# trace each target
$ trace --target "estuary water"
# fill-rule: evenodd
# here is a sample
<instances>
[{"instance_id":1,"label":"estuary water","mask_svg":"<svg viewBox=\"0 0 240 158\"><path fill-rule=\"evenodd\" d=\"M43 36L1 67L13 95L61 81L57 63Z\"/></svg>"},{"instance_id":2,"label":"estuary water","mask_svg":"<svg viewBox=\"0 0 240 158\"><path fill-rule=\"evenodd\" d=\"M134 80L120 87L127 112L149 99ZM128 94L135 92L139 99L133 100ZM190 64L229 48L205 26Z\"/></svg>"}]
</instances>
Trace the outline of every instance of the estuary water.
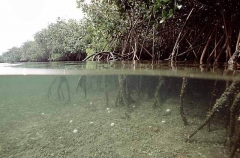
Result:
<instances>
[{"instance_id":1,"label":"estuary water","mask_svg":"<svg viewBox=\"0 0 240 158\"><path fill-rule=\"evenodd\" d=\"M223 65L216 66L192 64L174 64L162 62L157 63L149 62L134 62L127 61L123 62L98 63L94 62L72 62L60 63L56 62L42 63L0 63L0 158L44 158L48 157L65 158L186 158L190 157L219 158L229 158L231 146L229 143L229 109L233 102L228 106L222 105L207 124L189 139L191 134L199 128L211 113L217 99L221 98L227 88L233 83L240 80L239 71ZM235 113L236 123L234 124L235 130L232 139L233 145L240 128L240 117L239 110ZM234 157L240 157L240 152L238 148ZM238 93L240 89L235 91Z\"/></svg>"}]
</instances>

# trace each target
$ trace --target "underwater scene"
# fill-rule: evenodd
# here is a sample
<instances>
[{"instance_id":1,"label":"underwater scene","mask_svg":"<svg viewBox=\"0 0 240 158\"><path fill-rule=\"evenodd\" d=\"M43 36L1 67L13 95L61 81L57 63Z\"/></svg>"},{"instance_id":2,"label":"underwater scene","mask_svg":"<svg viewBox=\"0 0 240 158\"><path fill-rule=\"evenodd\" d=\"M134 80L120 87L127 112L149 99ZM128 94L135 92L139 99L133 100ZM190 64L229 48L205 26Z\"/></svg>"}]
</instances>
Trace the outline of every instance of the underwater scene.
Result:
<instances>
[{"instance_id":1,"label":"underwater scene","mask_svg":"<svg viewBox=\"0 0 240 158\"><path fill-rule=\"evenodd\" d=\"M193 65L187 66L175 66L167 64L137 63L98 64L94 63L66 63L62 64L56 63L52 65L48 63L35 63L30 64L10 64L0 65L0 158L125 158L235 158L240 157L240 79L237 70L229 70L224 67L216 68L207 65L202 67Z\"/></svg>"}]
</instances>

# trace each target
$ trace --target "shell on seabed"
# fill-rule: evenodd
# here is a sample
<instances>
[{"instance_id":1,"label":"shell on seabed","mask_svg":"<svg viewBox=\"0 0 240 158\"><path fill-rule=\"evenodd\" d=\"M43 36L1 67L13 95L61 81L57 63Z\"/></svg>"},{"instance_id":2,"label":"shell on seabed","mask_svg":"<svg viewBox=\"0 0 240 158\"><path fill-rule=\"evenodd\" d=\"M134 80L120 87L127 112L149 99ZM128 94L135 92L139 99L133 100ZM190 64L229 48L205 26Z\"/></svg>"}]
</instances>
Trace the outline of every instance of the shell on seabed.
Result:
<instances>
[{"instance_id":1,"label":"shell on seabed","mask_svg":"<svg viewBox=\"0 0 240 158\"><path fill-rule=\"evenodd\" d=\"M167 114L168 113L172 111L170 109L166 109Z\"/></svg>"},{"instance_id":2,"label":"shell on seabed","mask_svg":"<svg viewBox=\"0 0 240 158\"><path fill-rule=\"evenodd\" d=\"M79 130L75 129L74 128L73 133L77 133L78 131Z\"/></svg>"}]
</instances>

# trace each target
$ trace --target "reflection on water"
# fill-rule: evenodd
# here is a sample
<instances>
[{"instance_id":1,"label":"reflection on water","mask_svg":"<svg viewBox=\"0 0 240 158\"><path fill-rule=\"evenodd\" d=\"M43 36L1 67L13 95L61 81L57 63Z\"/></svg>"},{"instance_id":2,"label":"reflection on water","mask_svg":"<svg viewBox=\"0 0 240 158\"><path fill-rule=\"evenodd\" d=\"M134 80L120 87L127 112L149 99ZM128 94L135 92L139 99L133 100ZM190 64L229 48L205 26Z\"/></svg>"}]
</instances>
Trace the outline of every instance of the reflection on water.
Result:
<instances>
[{"instance_id":1,"label":"reflection on water","mask_svg":"<svg viewBox=\"0 0 240 158\"><path fill-rule=\"evenodd\" d=\"M205 69L206 73L195 67L179 67L169 70L166 64L161 67L165 70L150 69L151 64L140 64L132 65L97 64L89 66L85 64L65 64L65 75L59 72L64 71L64 65L60 64L59 68L39 63L48 74L28 75L38 64L33 65L20 65L25 68L25 75L4 75L1 70L0 83L0 157L14 157L18 158L33 157L122 157L126 158L135 157L145 158L173 157L182 158L189 157L226 158L233 154L239 157L239 146L236 142L240 139L239 104L239 95L240 84L238 80L237 71L228 71L221 69ZM18 67L12 68L0 68L23 70ZM55 69L57 73L50 74ZM77 73L70 74L72 70ZM161 66L153 65L160 68Z\"/></svg>"}]
</instances>

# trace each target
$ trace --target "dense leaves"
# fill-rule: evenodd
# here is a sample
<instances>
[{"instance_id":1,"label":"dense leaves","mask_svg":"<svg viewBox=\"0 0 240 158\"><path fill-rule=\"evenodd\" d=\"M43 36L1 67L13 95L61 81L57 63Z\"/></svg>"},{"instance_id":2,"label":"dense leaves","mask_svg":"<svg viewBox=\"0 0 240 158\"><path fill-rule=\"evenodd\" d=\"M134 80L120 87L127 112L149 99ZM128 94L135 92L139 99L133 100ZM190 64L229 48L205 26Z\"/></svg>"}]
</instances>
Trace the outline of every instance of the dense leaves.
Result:
<instances>
[{"instance_id":1,"label":"dense leaves","mask_svg":"<svg viewBox=\"0 0 240 158\"><path fill-rule=\"evenodd\" d=\"M148 59L155 60L185 60L204 62L210 62L227 61L237 49L240 49L237 44L240 40L240 20L240 2L235 0L172 0L90 0L77 0L77 5L85 13L85 18L80 21L57 19L56 23L51 24L46 28L38 32L34 36L34 41L24 43L21 48L17 49L18 51L11 49L3 55L0 59L6 61L40 61L63 60L82 60L87 50L89 55L94 52L109 51L119 55L126 60L144 60ZM14 56L12 52L17 52Z\"/></svg>"},{"instance_id":2,"label":"dense leaves","mask_svg":"<svg viewBox=\"0 0 240 158\"><path fill-rule=\"evenodd\" d=\"M10 49L2 55L0 59L1 59L2 62L5 61L13 62L20 61L21 57L19 48L15 47L14 47Z\"/></svg>"},{"instance_id":3,"label":"dense leaves","mask_svg":"<svg viewBox=\"0 0 240 158\"><path fill-rule=\"evenodd\" d=\"M56 23L52 23L46 28L38 32L34 36L34 41L28 41L24 43L20 48L13 48L6 52L2 56L2 61L39 61L62 60L77 60L80 56L78 55L84 54L88 46L91 42L91 37L86 35L87 31L91 32L92 31L88 28L81 27L87 25L87 21L85 20L78 22L75 20L70 20L66 21L62 19L58 18Z\"/></svg>"}]
</instances>

